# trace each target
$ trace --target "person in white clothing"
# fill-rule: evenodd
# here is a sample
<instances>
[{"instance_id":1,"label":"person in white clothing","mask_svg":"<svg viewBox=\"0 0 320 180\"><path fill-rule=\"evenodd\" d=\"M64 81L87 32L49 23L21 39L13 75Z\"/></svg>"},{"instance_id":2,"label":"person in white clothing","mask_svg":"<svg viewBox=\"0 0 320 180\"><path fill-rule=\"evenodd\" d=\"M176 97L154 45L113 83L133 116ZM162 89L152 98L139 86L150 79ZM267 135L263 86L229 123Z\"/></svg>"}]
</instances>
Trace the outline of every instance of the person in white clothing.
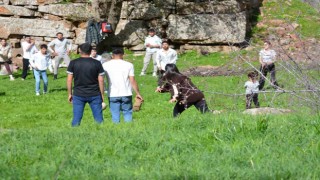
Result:
<instances>
[{"instance_id":1,"label":"person in white clothing","mask_svg":"<svg viewBox=\"0 0 320 180\"><path fill-rule=\"evenodd\" d=\"M167 64L176 64L177 58L177 52L173 49L169 47L169 42L167 41L163 41L162 44L162 48L158 51L156 56L156 60L158 71L158 86L160 86L160 79L162 78L165 71L165 68Z\"/></svg>"},{"instance_id":2,"label":"person in white clothing","mask_svg":"<svg viewBox=\"0 0 320 180\"><path fill-rule=\"evenodd\" d=\"M14 77L13 77L11 69L9 64L11 60L12 56L12 49L10 45L10 44L7 43L6 39L1 39L0 46L0 70L1 68L2 63L5 67L9 75L10 79L10 81L14 81Z\"/></svg>"},{"instance_id":3,"label":"person in white clothing","mask_svg":"<svg viewBox=\"0 0 320 180\"><path fill-rule=\"evenodd\" d=\"M254 102L256 108L259 108L258 94L259 92L259 83L256 79L257 75L258 74L254 72L250 72L248 75L248 80L245 84L246 92L246 109L250 109L252 101Z\"/></svg>"},{"instance_id":4,"label":"person in white clothing","mask_svg":"<svg viewBox=\"0 0 320 180\"><path fill-rule=\"evenodd\" d=\"M36 48L34 40L32 40L30 36L26 36L23 42L21 42L21 46L23 50L23 69L21 77L23 81L24 80L25 80L27 76L29 68L29 61L32 55L38 52L38 49Z\"/></svg>"},{"instance_id":5,"label":"person in white clothing","mask_svg":"<svg viewBox=\"0 0 320 180\"><path fill-rule=\"evenodd\" d=\"M97 50L93 48L91 51L90 57L101 62L102 64L102 56L97 54Z\"/></svg>"},{"instance_id":6,"label":"person in white clothing","mask_svg":"<svg viewBox=\"0 0 320 180\"><path fill-rule=\"evenodd\" d=\"M157 52L161 47L162 40L156 35L155 34L155 30L153 29L149 29L148 31L149 35L146 39L144 44L146 48L146 55L145 53L143 68L140 75L142 76L145 75L146 71L147 68L150 62L151 58L153 59L153 76L156 77L157 75L157 67L156 58Z\"/></svg>"},{"instance_id":7,"label":"person in white clothing","mask_svg":"<svg viewBox=\"0 0 320 180\"><path fill-rule=\"evenodd\" d=\"M264 87L265 81L265 77L266 77L268 72L270 72L271 76L271 85L275 88L277 88L279 86L276 80L276 76L275 78L276 72L275 67L276 53L272 48L271 50L271 45L270 41L265 41L264 43L264 47L259 53L259 61L261 65L260 67L260 71L261 73L259 82L260 84L259 88L260 90Z\"/></svg>"},{"instance_id":8,"label":"person in white clothing","mask_svg":"<svg viewBox=\"0 0 320 180\"><path fill-rule=\"evenodd\" d=\"M36 90L36 95L39 96L40 94L40 76L42 77L44 85L43 93L46 94L48 91L48 80L46 71L48 67L49 66L51 65L50 56L50 55L47 51L48 48L47 45L43 44L40 47L40 51L32 56L31 57L29 61L31 66L33 67L34 74L36 82L35 85L36 85L35 92Z\"/></svg>"},{"instance_id":9,"label":"person in white clothing","mask_svg":"<svg viewBox=\"0 0 320 180\"><path fill-rule=\"evenodd\" d=\"M134 77L134 69L133 64L123 60L124 53L122 49L115 49L112 53L112 59L102 65L107 75L108 83L108 91L109 105L112 117L112 121L115 123L120 123L120 111L122 111L124 118L125 122L132 122L132 88L136 94L136 98L138 98L142 101L144 100L140 94L138 86L136 81Z\"/></svg>"},{"instance_id":10,"label":"person in white clothing","mask_svg":"<svg viewBox=\"0 0 320 180\"><path fill-rule=\"evenodd\" d=\"M62 58L67 66L68 66L70 62L70 58L69 55L71 50L72 44L69 40L63 37L63 33L59 32L56 34L57 38L52 41L48 44L48 48L52 55L56 57L53 59L54 73L54 79L57 79L58 72L58 68L61 60ZM50 47L53 46L54 46L54 50Z\"/></svg>"}]
</instances>

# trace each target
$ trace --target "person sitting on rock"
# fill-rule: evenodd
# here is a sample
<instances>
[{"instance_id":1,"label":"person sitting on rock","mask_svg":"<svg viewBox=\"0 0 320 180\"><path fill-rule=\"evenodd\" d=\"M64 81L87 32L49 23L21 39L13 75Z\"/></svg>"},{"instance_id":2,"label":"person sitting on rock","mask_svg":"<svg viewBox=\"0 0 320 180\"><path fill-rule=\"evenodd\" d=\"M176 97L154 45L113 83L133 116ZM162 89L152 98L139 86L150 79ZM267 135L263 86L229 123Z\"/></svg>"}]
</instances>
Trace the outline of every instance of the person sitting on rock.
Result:
<instances>
[{"instance_id":1,"label":"person sitting on rock","mask_svg":"<svg viewBox=\"0 0 320 180\"><path fill-rule=\"evenodd\" d=\"M182 113L183 111L187 109L193 105L202 113L206 113L210 111L207 105L204 95L191 81L188 77L180 73L176 65L174 64L167 64L165 67L165 72L162 78L161 77L162 85L163 86L157 87L156 92L170 92L171 94L171 98L169 102L171 103L176 102L176 104L173 110L173 116L176 117Z\"/></svg>"},{"instance_id":2,"label":"person sitting on rock","mask_svg":"<svg viewBox=\"0 0 320 180\"><path fill-rule=\"evenodd\" d=\"M248 75L248 81L246 82L244 87L246 88L246 109L250 109L252 101L254 102L256 108L259 108L258 96L259 88L259 83L256 79L257 75L258 74L254 72L250 72Z\"/></svg>"}]
</instances>

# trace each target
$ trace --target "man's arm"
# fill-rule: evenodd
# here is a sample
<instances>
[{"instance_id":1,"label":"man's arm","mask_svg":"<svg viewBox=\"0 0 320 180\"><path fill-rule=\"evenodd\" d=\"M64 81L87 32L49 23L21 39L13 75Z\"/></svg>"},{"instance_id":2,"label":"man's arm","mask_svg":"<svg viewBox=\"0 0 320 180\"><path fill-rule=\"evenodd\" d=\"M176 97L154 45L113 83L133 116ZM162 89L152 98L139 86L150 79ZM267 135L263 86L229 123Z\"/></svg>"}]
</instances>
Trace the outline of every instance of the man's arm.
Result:
<instances>
[{"instance_id":1,"label":"man's arm","mask_svg":"<svg viewBox=\"0 0 320 180\"><path fill-rule=\"evenodd\" d=\"M69 55L72 49L72 42L69 40L67 40L67 46L68 44L67 51L68 55Z\"/></svg>"},{"instance_id":2,"label":"man's arm","mask_svg":"<svg viewBox=\"0 0 320 180\"><path fill-rule=\"evenodd\" d=\"M101 95L102 101L103 103L104 101L104 73L103 75L99 75L98 78L99 87Z\"/></svg>"},{"instance_id":3,"label":"man's arm","mask_svg":"<svg viewBox=\"0 0 320 180\"><path fill-rule=\"evenodd\" d=\"M172 58L170 62L170 63L175 64L176 64L177 58L177 53L174 49L173 51Z\"/></svg>"},{"instance_id":4,"label":"man's arm","mask_svg":"<svg viewBox=\"0 0 320 180\"><path fill-rule=\"evenodd\" d=\"M54 51L51 47L55 44L54 41L56 40L52 40L47 46L48 46L48 50L52 53L54 53Z\"/></svg>"},{"instance_id":5,"label":"man's arm","mask_svg":"<svg viewBox=\"0 0 320 180\"><path fill-rule=\"evenodd\" d=\"M73 74L68 74L67 79L67 84L68 96L68 100L71 104L72 102L72 86Z\"/></svg>"},{"instance_id":6,"label":"man's arm","mask_svg":"<svg viewBox=\"0 0 320 180\"><path fill-rule=\"evenodd\" d=\"M140 94L138 86L136 81L134 77L135 76L129 76L129 78L131 85L134 90L136 94L136 97L140 99L141 100L143 100L142 96Z\"/></svg>"}]
</instances>

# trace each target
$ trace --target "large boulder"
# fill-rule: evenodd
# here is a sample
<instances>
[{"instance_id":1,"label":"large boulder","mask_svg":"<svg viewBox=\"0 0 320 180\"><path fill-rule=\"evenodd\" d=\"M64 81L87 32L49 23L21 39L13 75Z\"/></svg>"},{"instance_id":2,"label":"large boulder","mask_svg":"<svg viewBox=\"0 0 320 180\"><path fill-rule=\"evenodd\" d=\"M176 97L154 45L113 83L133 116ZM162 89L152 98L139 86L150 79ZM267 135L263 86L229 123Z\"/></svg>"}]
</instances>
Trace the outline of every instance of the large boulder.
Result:
<instances>
[{"instance_id":1,"label":"large boulder","mask_svg":"<svg viewBox=\"0 0 320 180\"><path fill-rule=\"evenodd\" d=\"M73 30L72 29L72 25L70 22L66 21L52 21L37 19L12 18L8 17L0 17L1 26L0 27L0 38L7 38L11 35L25 35L38 36L51 37L55 37L57 32L62 32L66 38L72 38L74 37L74 33L69 31Z\"/></svg>"},{"instance_id":2,"label":"large boulder","mask_svg":"<svg viewBox=\"0 0 320 180\"><path fill-rule=\"evenodd\" d=\"M6 5L0 5L0 15L8 15L25 16L33 16L35 15L35 11L33 11L29 9L22 7L18 6Z\"/></svg>"},{"instance_id":3,"label":"large boulder","mask_svg":"<svg viewBox=\"0 0 320 180\"><path fill-rule=\"evenodd\" d=\"M38 11L59 16L62 16L67 18L68 19L78 21L88 20L89 18L94 17L94 13L93 12L92 7L87 4L81 3L74 3L70 4L58 4L42 5L38 7Z\"/></svg>"},{"instance_id":4,"label":"large boulder","mask_svg":"<svg viewBox=\"0 0 320 180\"><path fill-rule=\"evenodd\" d=\"M171 38L174 42L185 43L211 44L214 43L240 43L245 40L246 30L246 16L245 12L234 14L192 14L183 16L177 15L170 15L168 19L169 19L168 34L170 40Z\"/></svg>"},{"instance_id":5,"label":"large boulder","mask_svg":"<svg viewBox=\"0 0 320 180\"><path fill-rule=\"evenodd\" d=\"M146 2L139 2L138 4L134 4L134 3L129 1L125 1L122 5L122 9L120 17L123 19L140 20L149 20L162 17L161 13L159 8L155 7L153 4Z\"/></svg>"}]
</instances>

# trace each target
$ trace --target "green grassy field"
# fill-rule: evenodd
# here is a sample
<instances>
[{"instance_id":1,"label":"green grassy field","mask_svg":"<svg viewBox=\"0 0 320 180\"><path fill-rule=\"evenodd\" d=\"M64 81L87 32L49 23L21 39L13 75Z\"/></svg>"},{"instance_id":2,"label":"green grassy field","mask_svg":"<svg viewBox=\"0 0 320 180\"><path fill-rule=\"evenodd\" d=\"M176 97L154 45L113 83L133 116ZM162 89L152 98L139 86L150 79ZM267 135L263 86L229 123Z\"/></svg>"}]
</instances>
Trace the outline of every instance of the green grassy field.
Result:
<instances>
[{"instance_id":1,"label":"green grassy field","mask_svg":"<svg viewBox=\"0 0 320 180\"><path fill-rule=\"evenodd\" d=\"M52 75L49 75L49 94L36 97L34 91L34 81L31 74L25 81L18 80L10 82L7 76L0 76L0 91L5 91L5 95L0 97L0 179L181 179L320 179L320 117L315 113L310 114L309 109L299 106L290 106L296 112L286 115L273 115L253 116L241 114L245 106L244 97L230 97L209 93L215 91L227 93L243 93L244 76L212 77L192 77L193 82L204 91L210 108L225 111L220 114L208 114L202 115L192 107L176 119L172 118L172 111L174 104L169 104L169 94L158 94L154 92L156 81L150 74L144 77L136 76L142 94L145 99L141 112L134 112L134 122L127 124L123 122L118 125L113 124L108 110L104 111L105 122L101 125L96 125L87 105L81 126L76 128L71 128L72 107L67 101L65 69L61 68L58 80L54 81ZM194 65L195 59L202 65L221 65L228 61L229 56L222 54L215 54L207 56L200 56L193 53L181 56L178 65L182 70ZM126 58L135 64L135 75L140 73L142 62L142 57L135 57L131 55ZM290 95L283 95L271 106L287 108ZM261 106L268 106L269 95L260 98ZM19 76L20 71L14 75Z\"/></svg>"}]
</instances>

